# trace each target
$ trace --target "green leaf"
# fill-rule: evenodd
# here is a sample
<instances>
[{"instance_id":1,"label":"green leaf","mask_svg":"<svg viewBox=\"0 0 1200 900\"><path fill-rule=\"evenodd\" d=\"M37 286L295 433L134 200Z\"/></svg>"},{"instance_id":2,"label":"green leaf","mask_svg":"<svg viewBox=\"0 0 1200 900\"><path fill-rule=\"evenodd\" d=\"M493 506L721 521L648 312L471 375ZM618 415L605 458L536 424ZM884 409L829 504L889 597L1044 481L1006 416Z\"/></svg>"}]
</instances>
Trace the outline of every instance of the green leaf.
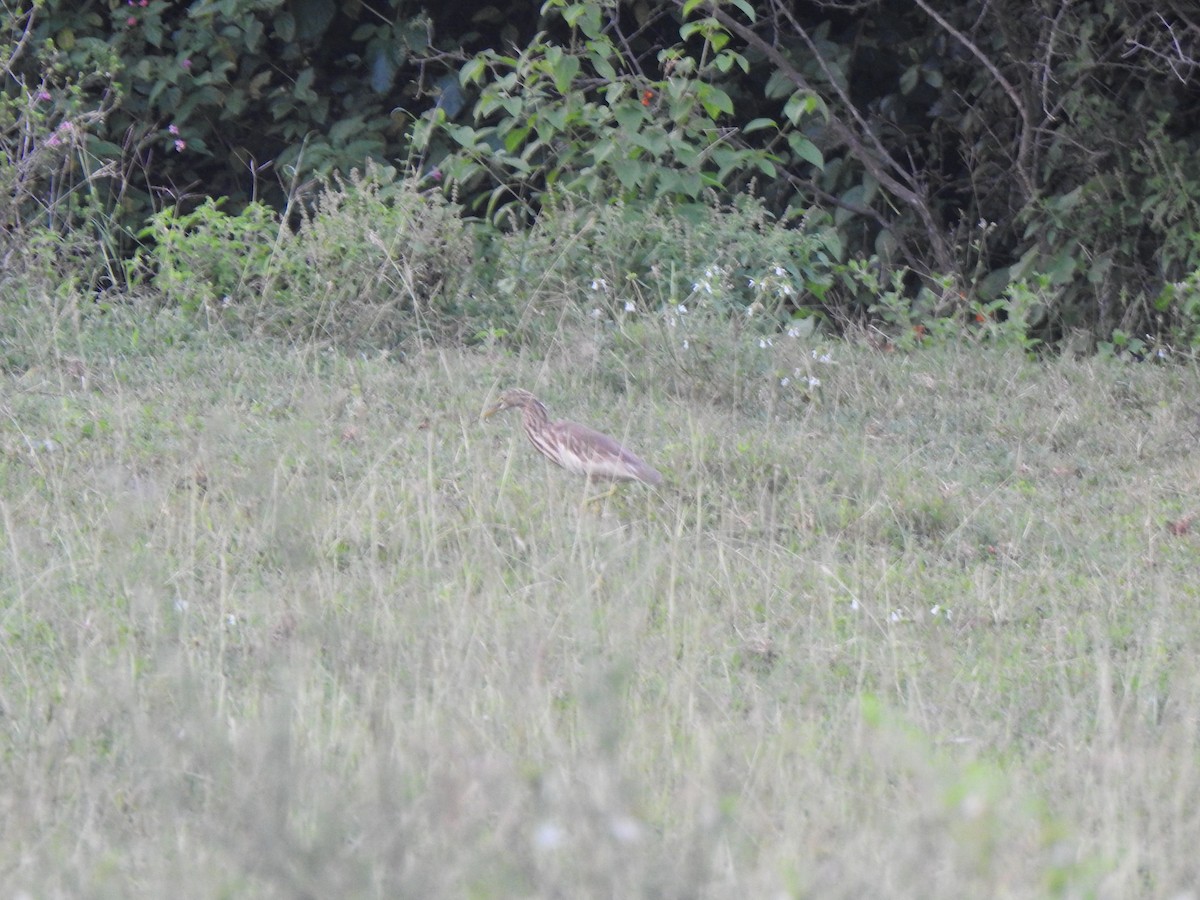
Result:
<instances>
[{"instance_id":1,"label":"green leaf","mask_svg":"<svg viewBox=\"0 0 1200 900\"><path fill-rule=\"evenodd\" d=\"M907 68L900 78L900 86L902 94L907 95L911 93L916 86L920 75L919 67L914 65Z\"/></svg>"},{"instance_id":2,"label":"green leaf","mask_svg":"<svg viewBox=\"0 0 1200 900\"><path fill-rule=\"evenodd\" d=\"M608 82L616 82L617 74L608 59L608 54L604 52L603 45L599 42L590 41L587 46L589 58L592 67L599 76Z\"/></svg>"},{"instance_id":3,"label":"green leaf","mask_svg":"<svg viewBox=\"0 0 1200 900\"><path fill-rule=\"evenodd\" d=\"M1051 210L1062 212L1066 212L1072 210L1078 204L1082 197L1084 185L1080 186L1067 193L1050 198L1046 201L1046 207Z\"/></svg>"},{"instance_id":4,"label":"green leaf","mask_svg":"<svg viewBox=\"0 0 1200 900\"><path fill-rule=\"evenodd\" d=\"M540 118L549 128L539 128L539 132L549 138L556 132L561 132L566 130L569 110L560 105L545 107L540 114Z\"/></svg>"},{"instance_id":5,"label":"green leaf","mask_svg":"<svg viewBox=\"0 0 1200 900\"><path fill-rule=\"evenodd\" d=\"M879 182L873 175L868 172L864 172L862 177L864 190L863 193L863 205L870 205L874 200L878 192L879 186Z\"/></svg>"},{"instance_id":6,"label":"green leaf","mask_svg":"<svg viewBox=\"0 0 1200 900\"><path fill-rule=\"evenodd\" d=\"M729 171L739 168L742 162L742 153L738 150L722 146L715 146L710 154L710 158L718 166L718 179L723 181Z\"/></svg>"},{"instance_id":7,"label":"green leaf","mask_svg":"<svg viewBox=\"0 0 1200 900\"><path fill-rule=\"evenodd\" d=\"M515 153L519 147L523 144L531 129L527 124L526 126L516 128L509 132L504 137L504 145L506 150L510 153Z\"/></svg>"},{"instance_id":8,"label":"green leaf","mask_svg":"<svg viewBox=\"0 0 1200 900\"><path fill-rule=\"evenodd\" d=\"M336 10L333 0L290 0L290 6L296 17L296 35L299 40L307 42L316 41L324 35L334 17Z\"/></svg>"},{"instance_id":9,"label":"green leaf","mask_svg":"<svg viewBox=\"0 0 1200 900\"><path fill-rule=\"evenodd\" d=\"M469 83L479 83L483 76L485 69L485 62L481 57L477 56L466 62L459 73L459 81L464 86Z\"/></svg>"},{"instance_id":10,"label":"green leaf","mask_svg":"<svg viewBox=\"0 0 1200 900\"><path fill-rule=\"evenodd\" d=\"M788 144L794 154L798 157L810 163L819 169L823 169L825 164L823 155L818 147L800 134L793 132L787 135Z\"/></svg>"},{"instance_id":11,"label":"green leaf","mask_svg":"<svg viewBox=\"0 0 1200 900\"><path fill-rule=\"evenodd\" d=\"M282 41L286 43L290 43L295 39L296 31L296 21L292 14L288 12L283 12L276 16L273 21L273 26L276 36Z\"/></svg>"},{"instance_id":12,"label":"green leaf","mask_svg":"<svg viewBox=\"0 0 1200 900\"><path fill-rule=\"evenodd\" d=\"M1074 247L1067 247L1062 250L1046 269L1052 285L1060 285L1065 284L1073 279L1078 263L1073 254Z\"/></svg>"},{"instance_id":13,"label":"green leaf","mask_svg":"<svg viewBox=\"0 0 1200 900\"><path fill-rule=\"evenodd\" d=\"M842 260L844 253L844 247L840 233L835 228L827 228L822 232L821 237L822 242L830 256L837 260Z\"/></svg>"},{"instance_id":14,"label":"green leaf","mask_svg":"<svg viewBox=\"0 0 1200 900\"><path fill-rule=\"evenodd\" d=\"M574 81L580 70L580 61L575 55L563 55L553 63L553 74L555 86L559 93L565 95L571 91Z\"/></svg>"},{"instance_id":15,"label":"green leaf","mask_svg":"<svg viewBox=\"0 0 1200 900\"><path fill-rule=\"evenodd\" d=\"M685 19L693 13L696 8L704 4L707 0L686 0L682 8L682 14Z\"/></svg>"},{"instance_id":16,"label":"green leaf","mask_svg":"<svg viewBox=\"0 0 1200 900\"><path fill-rule=\"evenodd\" d=\"M570 27L579 29L587 37L591 39L599 39L602 34L602 23L599 5L595 3L576 3L562 9L561 14L564 20ZM548 3L543 6L543 14L550 5Z\"/></svg>"},{"instance_id":17,"label":"green leaf","mask_svg":"<svg viewBox=\"0 0 1200 900\"><path fill-rule=\"evenodd\" d=\"M478 135L475 129L465 125L446 124L444 127L449 136L465 149L471 149L477 146Z\"/></svg>"},{"instance_id":18,"label":"green leaf","mask_svg":"<svg viewBox=\"0 0 1200 900\"><path fill-rule=\"evenodd\" d=\"M839 205L835 211L834 216L835 225L839 226L843 225L859 213L848 207L861 207L863 203L863 197L865 190L863 185L859 184L852 187L843 193L840 199L845 206Z\"/></svg>"},{"instance_id":19,"label":"green leaf","mask_svg":"<svg viewBox=\"0 0 1200 900\"><path fill-rule=\"evenodd\" d=\"M784 107L784 115L793 125L797 125L802 117L812 112L815 107L816 99L811 93L803 90L796 90L789 98Z\"/></svg>"},{"instance_id":20,"label":"green leaf","mask_svg":"<svg viewBox=\"0 0 1200 900\"><path fill-rule=\"evenodd\" d=\"M975 292L983 301L989 301L1001 295L1011 280L1010 267L1005 266L992 271L975 284Z\"/></svg>"},{"instance_id":21,"label":"green leaf","mask_svg":"<svg viewBox=\"0 0 1200 900\"><path fill-rule=\"evenodd\" d=\"M487 6L480 9L472 15L471 19L472 23L481 24L500 25L505 21L505 17L496 6Z\"/></svg>"},{"instance_id":22,"label":"green leaf","mask_svg":"<svg viewBox=\"0 0 1200 900\"><path fill-rule=\"evenodd\" d=\"M622 186L627 189L632 189L639 186L646 171L646 166L641 162L627 158L614 159L612 166Z\"/></svg>"},{"instance_id":23,"label":"green leaf","mask_svg":"<svg viewBox=\"0 0 1200 900\"><path fill-rule=\"evenodd\" d=\"M717 87L701 83L699 87L699 99L710 119L715 120L723 113L732 115L734 111L732 101L726 92Z\"/></svg>"},{"instance_id":24,"label":"green leaf","mask_svg":"<svg viewBox=\"0 0 1200 900\"><path fill-rule=\"evenodd\" d=\"M686 197L693 200L700 195L705 187L703 181L697 173L691 172L668 171L660 175L658 189L655 195L660 196L668 194Z\"/></svg>"},{"instance_id":25,"label":"green leaf","mask_svg":"<svg viewBox=\"0 0 1200 900\"><path fill-rule=\"evenodd\" d=\"M675 143L673 150L675 158L679 165L690 168L698 165L700 160L700 152L698 148L685 140L680 140Z\"/></svg>"},{"instance_id":26,"label":"green leaf","mask_svg":"<svg viewBox=\"0 0 1200 900\"><path fill-rule=\"evenodd\" d=\"M779 128L774 119L762 117L754 119L742 127L742 134L748 134L766 128Z\"/></svg>"},{"instance_id":27,"label":"green leaf","mask_svg":"<svg viewBox=\"0 0 1200 900\"><path fill-rule=\"evenodd\" d=\"M730 3L741 11L751 23L756 22L756 14L752 6L745 0L729 0Z\"/></svg>"},{"instance_id":28,"label":"green leaf","mask_svg":"<svg viewBox=\"0 0 1200 900\"><path fill-rule=\"evenodd\" d=\"M120 158L123 152L121 147L111 142L99 139L89 135L87 139L87 146L89 153L95 156L103 158L114 159Z\"/></svg>"},{"instance_id":29,"label":"green leaf","mask_svg":"<svg viewBox=\"0 0 1200 900\"><path fill-rule=\"evenodd\" d=\"M646 111L639 103L629 102L623 102L614 109L614 114L619 125L628 132L635 132L639 130L646 119Z\"/></svg>"},{"instance_id":30,"label":"green leaf","mask_svg":"<svg viewBox=\"0 0 1200 900\"><path fill-rule=\"evenodd\" d=\"M768 99L777 99L786 96L795 91L796 87L793 81L780 69L776 69L770 75L764 89L764 96Z\"/></svg>"},{"instance_id":31,"label":"green leaf","mask_svg":"<svg viewBox=\"0 0 1200 900\"><path fill-rule=\"evenodd\" d=\"M661 128L655 128L634 133L631 139L638 145L657 157L666 156L670 147L669 139Z\"/></svg>"}]
</instances>

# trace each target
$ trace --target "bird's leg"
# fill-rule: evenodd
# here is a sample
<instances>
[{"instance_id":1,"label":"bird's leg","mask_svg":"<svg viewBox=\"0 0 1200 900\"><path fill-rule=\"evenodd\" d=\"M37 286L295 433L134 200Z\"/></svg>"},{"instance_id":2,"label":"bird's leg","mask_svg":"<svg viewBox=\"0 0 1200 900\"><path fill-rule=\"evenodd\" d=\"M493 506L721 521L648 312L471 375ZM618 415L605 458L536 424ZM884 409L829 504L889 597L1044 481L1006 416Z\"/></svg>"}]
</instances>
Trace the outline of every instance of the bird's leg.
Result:
<instances>
[{"instance_id":1,"label":"bird's leg","mask_svg":"<svg viewBox=\"0 0 1200 900\"><path fill-rule=\"evenodd\" d=\"M617 484L615 481L610 483L607 489L596 495L586 499L583 504L585 507L593 503L599 503L605 501L616 494L617 490ZM587 481L589 486L594 485L594 479L589 477Z\"/></svg>"}]
</instances>

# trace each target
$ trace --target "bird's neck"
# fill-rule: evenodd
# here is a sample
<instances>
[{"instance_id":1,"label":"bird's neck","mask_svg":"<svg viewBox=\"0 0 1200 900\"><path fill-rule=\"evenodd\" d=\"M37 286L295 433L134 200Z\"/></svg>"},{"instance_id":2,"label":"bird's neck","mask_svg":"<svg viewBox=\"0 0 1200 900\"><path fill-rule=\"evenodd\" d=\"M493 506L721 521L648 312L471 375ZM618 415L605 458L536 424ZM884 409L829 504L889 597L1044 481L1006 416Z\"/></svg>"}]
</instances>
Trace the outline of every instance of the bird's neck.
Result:
<instances>
[{"instance_id":1,"label":"bird's neck","mask_svg":"<svg viewBox=\"0 0 1200 900\"><path fill-rule=\"evenodd\" d=\"M539 400L531 400L523 406L523 420L526 428L538 428L546 426L549 422L549 416L546 408Z\"/></svg>"}]
</instances>

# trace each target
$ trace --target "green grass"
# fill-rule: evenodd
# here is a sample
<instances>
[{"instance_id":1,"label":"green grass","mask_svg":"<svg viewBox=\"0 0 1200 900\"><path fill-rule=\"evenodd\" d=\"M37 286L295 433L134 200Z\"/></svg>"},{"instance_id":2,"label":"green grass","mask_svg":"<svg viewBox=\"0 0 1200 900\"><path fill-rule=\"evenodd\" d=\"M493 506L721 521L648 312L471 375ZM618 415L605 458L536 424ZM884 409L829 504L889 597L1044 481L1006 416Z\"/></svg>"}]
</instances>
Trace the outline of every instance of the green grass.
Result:
<instances>
[{"instance_id":1,"label":"green grass","mask_svg":"<svg viewBox=\"0 0 1200 900\"><path fill-rule=\"evenodd\" d=\"M1197 367L1068 360L1042 363L972 344L906 355L777 339L756 369L740 362L721 384L690 379L688 356L651 328L635 352L598 329L573 325L540 357L481 348L371 357L199 335L167 345L147 327L136 346L116 322L5 376L0 406L0 778L0 880L14 896L352 897L507 896L800 897L1171 896L1200 882L1200 717L1198 535L1165 528L1197 507ZM477 419L500 387L535 389L556 413L621 435L668 478L661 492L627 486L601 510L581 506L587 486L541 461L511 418ZM777 374L814 364L822 382L810 398L781 389ZM713 330L700 371L716 372L743 349Z\"/></svg>"}]
</instances>

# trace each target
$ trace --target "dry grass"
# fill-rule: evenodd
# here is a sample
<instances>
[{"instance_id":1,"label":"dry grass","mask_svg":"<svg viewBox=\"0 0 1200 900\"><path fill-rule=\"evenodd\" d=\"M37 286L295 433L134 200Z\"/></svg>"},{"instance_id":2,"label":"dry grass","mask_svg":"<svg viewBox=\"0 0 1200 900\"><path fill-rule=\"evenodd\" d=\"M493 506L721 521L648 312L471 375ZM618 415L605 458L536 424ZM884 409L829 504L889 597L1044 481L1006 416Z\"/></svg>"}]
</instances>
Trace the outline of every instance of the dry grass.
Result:
<instances>
[{"instance_id":1,"label":"dry grass","mask_svg":"<svg viewBox=\"0 0 1200 900\"><path fill-rule=\"evenodd\" d=\"M199 339L150 353L87 352L7 376L0 405L0 514L2 521L0 700L0 882L30 896L459 896L764 897L1167 896L1200 883L1200 716L1198 534L1168 530L1200 504L1196 367L1044 362L970 346L903 355L835 345L814 402L778 399L775 384L687 385L676 353L626 354L584 332L565 335L547 359L433 350L400 360ZM585 485L542 464L512 422L476 420L487 399L508 384L537 389L554 412L618 433L669 477L663 492L628 487L601 512L580 508ZM789 371L811 348L777 343L778 371Z\"/></svg>"}]
</instances>

